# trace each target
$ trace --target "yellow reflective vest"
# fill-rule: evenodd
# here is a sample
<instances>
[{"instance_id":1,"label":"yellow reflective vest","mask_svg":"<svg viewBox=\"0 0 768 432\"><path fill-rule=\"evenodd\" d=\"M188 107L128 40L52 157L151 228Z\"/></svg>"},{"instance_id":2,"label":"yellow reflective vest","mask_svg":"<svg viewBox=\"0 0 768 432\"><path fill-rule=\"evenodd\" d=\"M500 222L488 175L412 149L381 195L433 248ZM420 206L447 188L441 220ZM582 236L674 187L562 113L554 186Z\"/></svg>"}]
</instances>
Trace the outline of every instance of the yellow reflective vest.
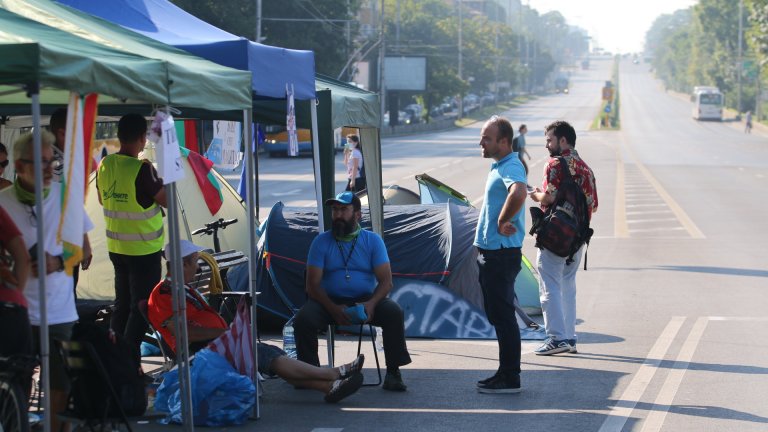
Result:
<instances>
[{"instance_id":1,"label":"yellow reflective vest","mask_svg":"<svg viewBox=\"0 0 768 432\"><path fill-rule=\"evenodd\" d=\"M135 182L143 162L135 157L118 154L112 154L104 158L99 166L98 177L98 184L106 225L107 247L108 251L125 255L138 256L154 253L162 249L164 242L164 228L161 207L155 203L145 209L137 201Z\"/></svg>"}]
</instances>

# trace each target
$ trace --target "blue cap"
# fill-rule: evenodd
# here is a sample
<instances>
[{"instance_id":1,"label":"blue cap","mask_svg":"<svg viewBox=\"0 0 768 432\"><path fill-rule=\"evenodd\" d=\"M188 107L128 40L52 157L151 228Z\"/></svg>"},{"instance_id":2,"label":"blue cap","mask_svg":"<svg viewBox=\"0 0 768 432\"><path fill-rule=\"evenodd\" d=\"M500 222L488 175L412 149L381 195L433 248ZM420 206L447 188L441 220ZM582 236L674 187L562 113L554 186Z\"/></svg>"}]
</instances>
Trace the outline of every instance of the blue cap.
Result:
<instances>
[{"instance_id":1,"label":"blue cap","mask_svg":"<svg viewBox=\"0 0 768 432\"><path fill-rule=\"evenodd\" d=\"M346 191L341 193L337 194L335 198L326 200L325 205L339 204L346 205L354 204L355 210L360 209L361 204L359 199L354 193L349 191Z\"/></svg>"}]
</instances>

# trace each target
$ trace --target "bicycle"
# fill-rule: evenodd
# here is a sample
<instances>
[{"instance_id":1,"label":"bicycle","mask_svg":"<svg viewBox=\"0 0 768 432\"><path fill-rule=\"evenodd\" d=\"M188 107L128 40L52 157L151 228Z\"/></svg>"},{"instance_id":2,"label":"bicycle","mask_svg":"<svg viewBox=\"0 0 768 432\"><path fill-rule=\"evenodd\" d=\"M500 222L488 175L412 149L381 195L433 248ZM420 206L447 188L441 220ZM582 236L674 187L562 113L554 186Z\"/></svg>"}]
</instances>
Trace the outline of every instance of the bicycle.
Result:
<instances>
[{"instance_id":1,"label":"bicycle","mask_svg":"<svg viewBox=\"0 0 768 432\"><path fill-rule=\"evenodd\" d=\"M221 252L220 241L219 242L218 231L220 229L224 229L230 225L238 222L238 219L225 220L222 218L209 223L206 223L204 227L196 230L191 233L193 235L212 235L214 244L214 252Z\"/></svg>"},{"instance_id":2,"label":"bicycle","mask_svg":"<svg viewBox=\"0 0 768 432\"><path fill-rule=\"evenodd\" d=\"M218 235L218 231L224 229L230 225L238 222L238 219L225 220L221 218L212 222L206 223L204 227L196 230L191 233L193 235L209 235L213 236L214 249L214 253L222 252ZM232 299L226 299L220 295L211 295L209 298L209 304L230 322L234 317L234 312L236 309L236 305L234 305ZM224 291L231 291L226 275L228 270L223 268L220 272Z\"/></svg>"},{"instance_id":3,"label":"bicycle","mask_svg":"<svg viewBox=\"0 0 768 432\"><path fill-rule=\"evenodd\" d=\"M0 430L4 432L29 432L29 409L28 402L31 389L34 370L38 363L37 356L18 354L5 357L0 356Z\"/></svg>"}]
</instances>

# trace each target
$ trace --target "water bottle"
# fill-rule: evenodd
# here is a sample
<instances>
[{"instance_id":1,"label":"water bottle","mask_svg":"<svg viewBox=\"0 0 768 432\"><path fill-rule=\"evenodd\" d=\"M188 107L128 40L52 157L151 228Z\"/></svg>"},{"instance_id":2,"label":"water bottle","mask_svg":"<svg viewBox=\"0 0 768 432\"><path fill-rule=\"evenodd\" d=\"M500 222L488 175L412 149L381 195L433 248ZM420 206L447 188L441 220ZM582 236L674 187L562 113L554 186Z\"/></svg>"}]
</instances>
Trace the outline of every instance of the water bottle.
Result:
<instances>
[{"instance_id":1,"label":"water bottle","mask_svg":"<svg viewBox=\"0 0 768 432\"><path fill-rule=\"evenodd\" d=\"M283 332L283 349L288 357L293 358L297 358L296 346L295 344L294 329L293 325L294 319L293 317L284 325Z\"/></svg>"},{"instance_id":2,"label":"water bottle","mask_svg":"<svg viewBox=\"0 0 768 432\"><path fill-rule=\"evenodd\" d=\"M383 332L381 327L375 326L374 325L375 333L375 347L377 351L382 352L383 352L384 349L383 344Z\"/></svg>"}]
</instances>

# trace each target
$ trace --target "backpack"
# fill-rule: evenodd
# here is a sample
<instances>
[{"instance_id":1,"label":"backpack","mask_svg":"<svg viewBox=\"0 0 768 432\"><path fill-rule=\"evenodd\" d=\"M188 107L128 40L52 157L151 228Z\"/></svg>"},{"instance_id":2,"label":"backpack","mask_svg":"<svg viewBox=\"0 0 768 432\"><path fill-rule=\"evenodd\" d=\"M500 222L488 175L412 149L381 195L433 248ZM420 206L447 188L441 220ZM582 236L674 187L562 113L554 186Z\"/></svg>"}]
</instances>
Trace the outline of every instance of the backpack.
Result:
<instances>
[{"instance_id":1,"label":"backpack","mask_svg":"<svg viewBox=\"0 0 768 432\"><path fill-rule=\"evenodd\" d=\"M590 214L585 195L581 187L574 181L569 168L564 158L558 157L560 164L563 169L563 177L555 200L545 214L540 208L533 207L530 209L533 222L530 234L536 236L536 247L548 250L561 257L567 257L566 266L573 262L573 256L584 244L588 245L593 232L590 226ZM587 263L585 255L584 264L585 271Z\"/></svg>"},{"instance_id":2,"label":"backpack","mask_svg":"<svg viewBox=\"0 0 768 432\"><path fill-rule=\"evenodd\" d=\"M147 407L147 400L144 375L135 351L122 336L107 328L89 323L78 323L73 330L72 341L89 342L103 366L111 384L115 390L121 406L126 416L132 416L143 415ZM72 411L84 417L102 417L105 412L110 416L120 416L120 411L114 404L110 405L109 390L96 372L86 376L80 376L77 385L73 382L72 389Z\"/></svg>"},{"instance_id":3,"label":"backpack","mask_svg":"<svg viewBox=\"0 0 768 432\"><path fill-rule=\"evenodd\" d=\"M518 141L519 136L518 134L518 136L514 137L512 141L512 151L515 152L519 152L519 139Z\"/></svg>"}]
</instances>

